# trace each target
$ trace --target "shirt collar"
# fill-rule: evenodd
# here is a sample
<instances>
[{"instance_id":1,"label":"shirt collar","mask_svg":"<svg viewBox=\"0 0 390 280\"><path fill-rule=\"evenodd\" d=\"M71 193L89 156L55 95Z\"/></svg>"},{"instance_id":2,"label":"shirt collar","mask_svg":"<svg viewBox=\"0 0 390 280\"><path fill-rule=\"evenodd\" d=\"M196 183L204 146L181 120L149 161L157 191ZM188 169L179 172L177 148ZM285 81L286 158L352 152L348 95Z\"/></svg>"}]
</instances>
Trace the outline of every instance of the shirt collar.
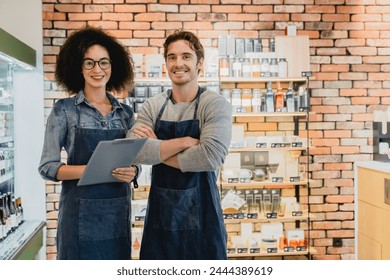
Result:
<instances>
[{"instance_id":1,"label":"shirt collar","mask_svg":"<svg viewBox=\"0 0 390 280\"><path fill-rule=\"evenodd\" d=\"M113 96L108 92L106 92L106 94L112 105L114 110L118 108L123 109L123 108L120 102ZM75 105L79 105L84 102L84 103L88 104L85 97L84 92L83 90L80 90L75 99Z\"/></svg>"}]
</instances>

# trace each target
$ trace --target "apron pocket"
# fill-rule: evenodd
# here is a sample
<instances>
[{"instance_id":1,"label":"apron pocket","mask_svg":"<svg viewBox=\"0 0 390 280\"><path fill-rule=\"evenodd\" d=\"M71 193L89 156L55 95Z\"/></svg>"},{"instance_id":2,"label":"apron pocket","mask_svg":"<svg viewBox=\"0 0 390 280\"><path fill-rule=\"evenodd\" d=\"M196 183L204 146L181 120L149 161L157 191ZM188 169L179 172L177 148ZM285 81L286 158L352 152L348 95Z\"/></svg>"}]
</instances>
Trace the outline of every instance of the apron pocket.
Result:
<instances>
[{"instance_id":1,"label":"apron pocket","mask_svg":"<svg viewBox=\"0 0 390 280\"><path fill-rule=\"evenodd\" d=\"M200 200L199 199L199 188L195 187L190 189L182 190L157 188L159 187L153 187L153 195L150 207L153 209L151 214L153 215L152 222L152 227L154 228L173 231L178 230L192 230L200 228L199 215Z\"/></svg>"},{"instance_id":2,"label":"apron pocket","mask_svg":"<svg viewBox=\"0 0 390 280\"><path fill-rule=\"evenodd\" d=\"M129 237L129 214L130 208L129 201L129 197L120 197L122 198L106 199L80 199L79 222L79 237L80 241L92 241L114 239L125 237Z\"/></svg>"}]
</instances>

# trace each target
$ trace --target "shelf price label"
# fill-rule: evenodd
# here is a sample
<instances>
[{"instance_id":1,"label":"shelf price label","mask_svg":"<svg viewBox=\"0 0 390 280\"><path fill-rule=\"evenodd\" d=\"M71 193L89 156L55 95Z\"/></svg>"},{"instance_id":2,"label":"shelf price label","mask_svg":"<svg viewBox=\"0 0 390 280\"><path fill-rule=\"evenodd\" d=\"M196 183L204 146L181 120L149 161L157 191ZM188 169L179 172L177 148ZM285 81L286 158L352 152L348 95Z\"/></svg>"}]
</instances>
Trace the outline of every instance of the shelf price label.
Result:
<instances>
[{"instance_id":1,"label":"shelf price label","mask_svg":"<svg viewBox=\"0 0 390 280\"><path fill-rule=\"evenodd\" d=\"M302 77L311 77L312 75L312 71L305 71L301 72Z\"/></svg>"},{"instance_id":2,"label":"shelf price label","mask_svg":"<svg viewBox=\"0 0 390 280\"><path fill-rule=\"evenodd\" d=\"M233 218L236 219L244 219L245 217L243 213L235 213L237 214L233 214Z\"/></svg>"},{"instance_id":3,"label":"shelf price label","mask_svg":"<svg viewBox=\"0 0 390 280\"><path fill-rule=\"evenodd\" d=\"M237 178L228 178L228 183L238 183L239 181L239 179Z\"/></svg>"},{"instance_id":4,"label":"shelf price label","mask_svg":"<svg viewBox=\"0 0 390 280\"><path fill-rule=\"evenodd\" d=\"M260 248L250 248L249 252L250 250L250 253L260 253Z\"/></svg>"},{"instance_id":5,"label":"shelf price label","mask_svg":"<svg viewBox=\"0 0 390 280\"><path fill-rule=\"evenodd\" d=\"M250 183L251 181L251 179L249 178L240 178L239 182L240 180L240 183Z\"/></svg>"},{"instance_id":6,"label":"shelf price label","mask_svg":"<svg viewBox=\"0 0 390 280\"><path fill-rule=\"evenodd\" d=\"M290 177L290 182L300 182L300 177L298 176L293 176L295 177Z\"/></svg>"},{"instance_id":7,"label":"shelf price label","mask_svg":"<svg viewBox=\"0 0 390 280\"><path fill-rule=\"evenodd\" d=\"M276 219L277 217L277 213L267 213L266 215L267 219Z\"/></svg>"},{"instance_id":8,"label":"shelf price label","mask_svg":"<svg viewBox=\"0 0 390 280\"><path fill-rule=\"evenodd\" d=\"M292 216L302 216L303 214L303 212L301 211L292 211Z\"/></svg>"},{"instance_id":9,"label":"shelf price label","mask_svg":"<svg viewBox=\"0 0 390 280\"><path fill-rule=\"evenodd\" d=\"M283 177L272 177L272 182L276 182L281 183L283 182Z\"/></svg>"},{"instance_id":10,"label":"shelf price label","mask_svg":"<svg viewBox=\"0 0 390 280\"><path fill-rule=\"evenodd\" d=\"M296 250L299 251L307 251L307 246L297 246Z\"/></svg>"},{"instance_id":11,"label":"shelf price label","mask_svg":"<svg viewBox=\"0 0 390 280\"><path fill-rule=\"evenodd\" d=\"M267 143L256 143L256 148L267 148Z\"/></svg>"},{"instance_id":12,"label":"shelf price label","mask_svg":"<svg viewBox=\"0 0 390 280\"><path fill-rule=\"evenodd\" d=\"M278 249L276 248L267 248L267 253L277 253Z\"/></svg>"},{"instance_id":13,"label":"shelf price label","mask_svg":"<svg viewBox=\"0 0 390 280\"><path fill-rule=\"evenodd\" d=\"M292 147L303 147L303 143L301 142L292 142Z\"/></svg>"},{"instance_id":14,"label":"shelf price label","mask_svg":"<svg viewBox=\"0 0 390 280\"><path fill-rule=\"evenodd\" d=\"M227 254L236 253L236 249L234 248L227 248Z\"/></svg>"},{"instance_id":15,"label":"shelf price label","mask_svg":"<svg viewBox=\"0 0 390 280\"><path fill-rule=\"evenodd\" d=\"M237 248L237 253L243 253L241 254L248 253L248 248Z\"/></svg>"},{"instance_id":16,"label":"shelf price label","mask_svg":"<svg viewBox=\"0 0 390 280\"><path fill-rule=\"evenodd\" d=\"M286 252L294 252L294 247L292 246L287 246L283 248L283 251Z\"/></svg>"},{"instance_id":17,"label":"shelf price label","mask_svg":"<svg viewBox=\"0 0 390 280\"><path fill-rule=\"evenodd\" d=\"M286 144L284 143L271 143L271 148L281 148L286 146Z\"/></svg>"},{"instance_id":18,"label":"shelf price label","mask_svg":"<svg viewBox=\"0 0 390 280\"><path fill-rule=\"evenodd\" d=\"M248 213L247 216L248 219L257 219L258 217L258 213Z\"/></svg>"},{"instance_id":19,"label":"shelf price label","mask_svg":"<svg viewBox=\"0 0 390 280\"><path fill-rule=\"evenodd\" d=\"M223 218L226 219L233 219L233 214L223 214Z\"/></svg>"}]
</instances>

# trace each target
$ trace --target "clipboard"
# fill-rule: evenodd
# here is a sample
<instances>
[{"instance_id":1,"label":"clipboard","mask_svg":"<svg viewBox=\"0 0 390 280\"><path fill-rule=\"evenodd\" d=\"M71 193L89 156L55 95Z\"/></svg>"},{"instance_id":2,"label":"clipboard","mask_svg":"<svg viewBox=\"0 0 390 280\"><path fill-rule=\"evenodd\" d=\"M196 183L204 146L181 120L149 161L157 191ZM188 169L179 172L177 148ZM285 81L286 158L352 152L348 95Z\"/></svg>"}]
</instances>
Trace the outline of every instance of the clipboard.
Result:
<instances>
[{"instance_id":1,"label":"clipboard","mask_svg":"<svg viewBox=\"0 0 390 280\"><path fill-rule=\"evenodd\" d=\"M126 138L124 139L117 139L109 141L100 141L88 162L88 163L80 179L77 184L77 186L83 186L95 184L115 182L121 182L112 176L112 170L119 167L126 167L130 166L148 138L142 138L130 139Z\"/></svg>"}]
</instances>

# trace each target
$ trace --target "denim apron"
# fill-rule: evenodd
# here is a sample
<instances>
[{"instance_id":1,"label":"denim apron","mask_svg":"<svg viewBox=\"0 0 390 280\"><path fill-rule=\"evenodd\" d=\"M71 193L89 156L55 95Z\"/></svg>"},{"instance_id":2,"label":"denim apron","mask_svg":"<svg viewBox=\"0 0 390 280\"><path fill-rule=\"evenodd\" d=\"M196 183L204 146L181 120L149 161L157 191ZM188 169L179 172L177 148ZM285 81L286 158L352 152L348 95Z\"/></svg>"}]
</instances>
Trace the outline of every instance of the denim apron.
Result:
<instances>
[{"instance_id":1,"label":"denim apron","mask_svg":"<svg viewBox=\"0 0 390 280\"><path fill-rule=\"evenodd\" d=\"M140 259L226 259L226 243L227 239L216 181L215 172L182 172L178 169L163 164L153 165L151 186L148 203L147 215L145 219L144 231L141 246ZM162 114L171 96L171 91L168 92L168 96L160 111L156 121L155 133L158 139L165 140L187 136L199 139L200 135L199 122L197 118L197 112L200 96L204 89L199 88L198 91L193 119L177 122L161 120Z\"/></svg>"},{"instance_id":2,"label":"denim apron","mask_svg":"<svg viewBox=\"0 0 390 280\"><path fill-rule=\"evenodd\" d=\"M108 183L77 187L78 180L67 180L62 182L57 233L57 259L101 259L105 260L114 259L131 259L130 222L130 189L128 183ZM76 128L74 153L68 156L68 165L86 165L97 145L100 141L117 139L125 137L125 125L122 119L123 129L112 129L106 130L81 128L79 119ZM79 114L79 106L76 107Z\"/></svg>"}]
</instances>

